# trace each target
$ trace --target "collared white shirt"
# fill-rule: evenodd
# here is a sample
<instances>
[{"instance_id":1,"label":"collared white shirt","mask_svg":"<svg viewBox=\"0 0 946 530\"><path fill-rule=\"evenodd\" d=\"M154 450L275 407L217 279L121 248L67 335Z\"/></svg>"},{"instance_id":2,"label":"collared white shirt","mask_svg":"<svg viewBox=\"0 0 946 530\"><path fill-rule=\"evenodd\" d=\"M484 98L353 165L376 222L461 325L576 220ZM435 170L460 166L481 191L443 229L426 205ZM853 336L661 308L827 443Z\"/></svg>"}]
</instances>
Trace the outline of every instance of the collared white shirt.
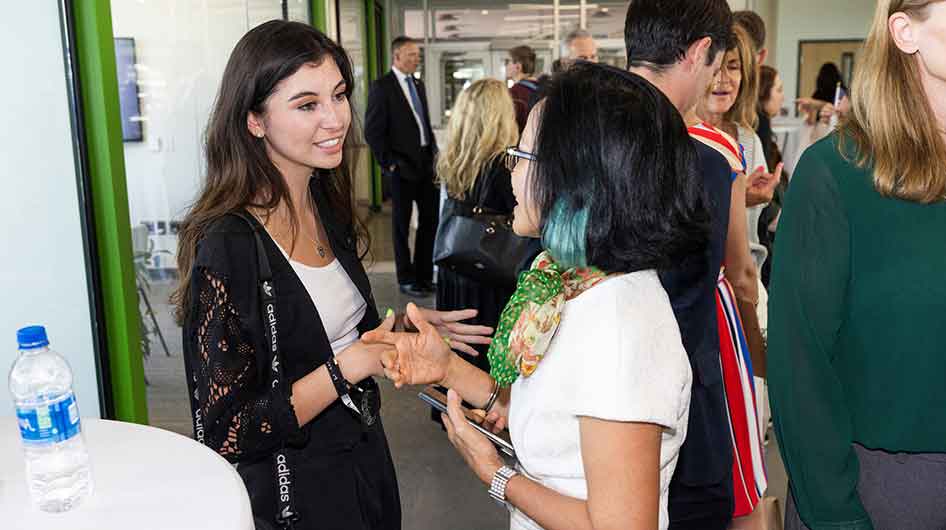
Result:
<instances>
[{"instance_id":1,"label":"collared white shirt","mask_svg":"<svg viewBox=\"0 0 946 530\"><path fill-rule=\"evenodd\" d=\"M419 112L415 107L411 97L407 79L409 75L404 73L397 68L392 66L392 70L398 80L399 84L406 99L413 113L420 132L420 140L421 146L427 146L428 142L425 129L422 119ZM420 87L415 84L415 87L418 91L418 97L420 97Z\"/></svg>"}]
</instances>

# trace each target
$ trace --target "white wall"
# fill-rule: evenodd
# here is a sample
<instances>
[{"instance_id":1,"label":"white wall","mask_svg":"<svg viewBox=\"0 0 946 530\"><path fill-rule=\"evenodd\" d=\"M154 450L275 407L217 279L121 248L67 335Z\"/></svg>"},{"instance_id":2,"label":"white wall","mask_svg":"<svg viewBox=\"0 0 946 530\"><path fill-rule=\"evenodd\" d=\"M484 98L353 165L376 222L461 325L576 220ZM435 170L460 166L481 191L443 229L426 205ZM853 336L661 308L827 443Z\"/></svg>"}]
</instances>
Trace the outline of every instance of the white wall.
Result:
<instances>
[{"instance_id":1,"label":"white wall","mask_svg":"<svg viewBox=\"0 0 946 530\"><path fill-rule=\"evenodd\" d=\"M766 46L769 58L766 60L766 64L772 65L776 59L778 47L777 43L779 28L777 21L777 16L778 0L753 0L752 5L748 8L758 13L766 25Z\"/></svg>"},{"instance_id":2,"label":"white wall","mask_svg":"<svg viewBox=\"0 0 946 530\"><path fill-rule=\"evenodd\" d=\"M180 220L199 190L205 166L202 149L204 131L228 57L236 43L248 29L268 20L281 18L280 2L256 0L229 1L221 0L164 0L160 2L142 2L138 0L111 0L114 37L131 37L135 39L141 113L145 121L143 127L144 142L125 142L125 158L131 223L135 225L144 220ZM307 20L308 12L302 0L293 0L290 4L290 19Z\"/></svg>"},{"instance_id":3,"label":"white wall","mask_svg":"<svg viewBox=\"0 0 946 530\"><path fill-rule=\"evenodd\" d=\"M861 39L866 37L876 4L874 0L779 0L777 8L777 54L774 61L767 61L779 70L784 84L787 106L796 96L798 45L801 40Z\"/></svg>"},{"instance_id":4,"label":"white wall","mask_svg":"<svg viewBox=\"0 0 946 530\"><path fill-rule=\"evenodd\" d=\"M0 416L11 416L13 411L8 389L7 376L16 354L15 331L26 324L44 324L47 328L52 347L68 358L74 373L74 383L81 414L85 417L100 417L99 406L78 196L59 18L56 1L16 2L5 5L0 30L0 48L8 81L0 84L0 101L5 101L5 126L0 128L0 176L7 192L0 214L0 247L5 255L0 283L0 364L2 383L0 393Z\"/></svg>"}]
</instances>

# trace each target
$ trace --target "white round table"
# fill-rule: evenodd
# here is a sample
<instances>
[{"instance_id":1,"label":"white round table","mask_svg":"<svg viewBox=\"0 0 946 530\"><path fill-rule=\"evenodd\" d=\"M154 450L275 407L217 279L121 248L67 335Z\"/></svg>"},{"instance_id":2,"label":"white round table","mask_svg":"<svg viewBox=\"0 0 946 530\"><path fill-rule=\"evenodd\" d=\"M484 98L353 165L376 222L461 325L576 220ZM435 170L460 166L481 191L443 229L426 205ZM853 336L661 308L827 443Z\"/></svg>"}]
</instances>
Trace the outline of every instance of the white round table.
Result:
<instances>
[{"instance_id":1,"label":"white round table","mask_svg":"<svg viewBox=\"0 0 946 530\"><path fill-rule=\"evenodd\" d=\"M17 422L12 418L0 418L0 526L5 529L54 530L148 529L163 530L253 530L254 526L248 494L240 477L228 462L208 448L186 437L164 430L135 424L95 419L82 419L82 427L89 455L94 491L79 506L66 513L43 513L31 503L25 480L25 465Z\"/></svg>"}]
</instances>

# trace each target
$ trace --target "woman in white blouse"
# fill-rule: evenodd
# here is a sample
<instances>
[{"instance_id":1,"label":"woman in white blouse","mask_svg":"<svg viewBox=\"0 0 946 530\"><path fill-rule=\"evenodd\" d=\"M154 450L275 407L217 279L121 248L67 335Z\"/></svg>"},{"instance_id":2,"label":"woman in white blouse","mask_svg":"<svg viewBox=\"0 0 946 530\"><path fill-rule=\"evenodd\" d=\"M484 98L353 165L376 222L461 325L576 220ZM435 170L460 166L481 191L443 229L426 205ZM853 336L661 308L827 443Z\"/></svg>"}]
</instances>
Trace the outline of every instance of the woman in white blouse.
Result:
<instances>
[{"instance_id":1,"label":"woman in white blouse","mask_svg":"<svg viewBox=\"0 0 946 530\"><path fill-rule=\"evenodd\" d=\"M385 358L386 374L400 384L439 383L451 389L445 422L450 440L493 495L511 508L511 529L664 529L668 527L667 492L686 431L692 374L669 300L655 270L697 252L707 244L709 217L702 198L696 153L681 117L662 93L637 75L605 66L579 63L553 81L546 99L532 111L518 147L506 151L514 163L512 182L517 203L513 228L518 235L541 237L545 251L520 278L518 288L503 313L489 352L491 374L486 374L455 355L412 305L407 309L421 333L409 334L378 331L365 338L397 346L397 359ZM515 469L505 466L491 443L463 420L460 399L488 412L500 427L507 423L518 460Z\"/></svg>"}]
</instances>

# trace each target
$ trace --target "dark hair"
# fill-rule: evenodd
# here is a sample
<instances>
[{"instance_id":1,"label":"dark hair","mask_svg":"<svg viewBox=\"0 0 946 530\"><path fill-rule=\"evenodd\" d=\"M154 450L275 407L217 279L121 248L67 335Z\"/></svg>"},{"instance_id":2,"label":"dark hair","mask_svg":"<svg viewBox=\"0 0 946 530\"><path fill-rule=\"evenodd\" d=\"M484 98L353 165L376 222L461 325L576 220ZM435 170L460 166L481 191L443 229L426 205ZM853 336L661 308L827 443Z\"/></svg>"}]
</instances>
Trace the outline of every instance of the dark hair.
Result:
<instances>
[{"instance_id":1,"label":"dark hair","mask_svg":"<svg viewBox=\"0 0 946 530\"><path fill-rule=\"evenodd\" d=\"M536 55L531 47L523 45L510 49L508 53L513 63L518 63L521 67L522 73L527 75L535 73L536 61Z\"/></svg>"},{"instance_id":2,"label":"dark hair","mask_svg":"<svg viewBox=\"0 0 946 530\"><path fill-rule=\"evenodd\" d=\"M835 63L831 62L827 62L822 65L816 79L816 89L811 98L830 103L834 103L838 83L841 84L842 89L847 90L839 69Z\"/></svg>"},{"instance_id":3,"label":"dark hair","mask_svg":"<svg viewBox=\"0 0 946 530\"><path fill-rule=\"evenodd\" d=\"M391 47L392 53L396 52L403 46L408 44L415 43L415 39L402 35L392 40Z\"/></svg>"},{"instance_id":4,"label":"dark hair","mask_svg":"<svg viewBox=\"0 0 946 530\"><path fill-rule=\"evenodd\" d=\"M731 29L733 24L732 12L726 0L632 0L628 6L624 30L628 67L645 67L657 71L667 69L681 60L691 45L703 38L710 37L712 41L706 64L712 64L718 54L730 48Z\"/></svg>"},{"instance_id":5,"label":"dark hair","mask_svg":"<svg viewBox=\"0 0 946 530\"><path fill-rule=\"evenodd\" d=\"M355 86L351 64L344 50L320 31L307 24L276 20L259 25L246 33L235 46L226 65L205 134L205 151L207 162L207 174L201 191L181 224L177 259L181 282L172 297L178 322L184 322L190 303L190 278L197 245L209 225L224 215L249 207L258 208L270 212L284 201L289 207L293 241L299 224L285 180L268 155L263 141L253 136L247 128L247 117L250 112L264 114L267 100L281 82L307 64L320 64L327 59L335 62L346 84L346 97L350 97ZM331 209L328 213L351 229L363 248L367 248L367 233L355 214L352 202L351 172L348 165L360 134L354 119L345 139L343 160L340 166L332 170L318 170L318 183Z\"/></svg>"},{"instance_id":6,"label":"dark hair","mask_svg":"<svg viewBox=\"0 0 946 530\"><path fill-rule=\"evenodd\" d=\"M761 65L760 70L759 93L758 91L759 108L770 99L772 90L774 87L778 72L775 68L767 65Z\"/></svg>"},{"instance_id":7,"label":"dark hair","mask_svg":"<svg viewBox=\"0 0 946 530\"><path fill-rule=\"evenodd\" d=\"M665 95L640 76L613 67L580 61L553 78L539 116L534 149L531 190L540 214L543 245L564 267L595 266L607 272L624 272L665 267L706 247L708 239L709 215L703 196L696 154L682 117Z\"/></svg>"},{"instance_id":8,"label":"dark hair","mask_svg":"<svg viewBox=\"0 0 946 530\"><path fill-rule=\"evenodd\" d=\"M750 10L741 10L733 14L735 24L742 27L747 33L753 42L757 52L765 48L766 34L766 28L765 23L759 14Z\"/></svg>"}]
</instances>

